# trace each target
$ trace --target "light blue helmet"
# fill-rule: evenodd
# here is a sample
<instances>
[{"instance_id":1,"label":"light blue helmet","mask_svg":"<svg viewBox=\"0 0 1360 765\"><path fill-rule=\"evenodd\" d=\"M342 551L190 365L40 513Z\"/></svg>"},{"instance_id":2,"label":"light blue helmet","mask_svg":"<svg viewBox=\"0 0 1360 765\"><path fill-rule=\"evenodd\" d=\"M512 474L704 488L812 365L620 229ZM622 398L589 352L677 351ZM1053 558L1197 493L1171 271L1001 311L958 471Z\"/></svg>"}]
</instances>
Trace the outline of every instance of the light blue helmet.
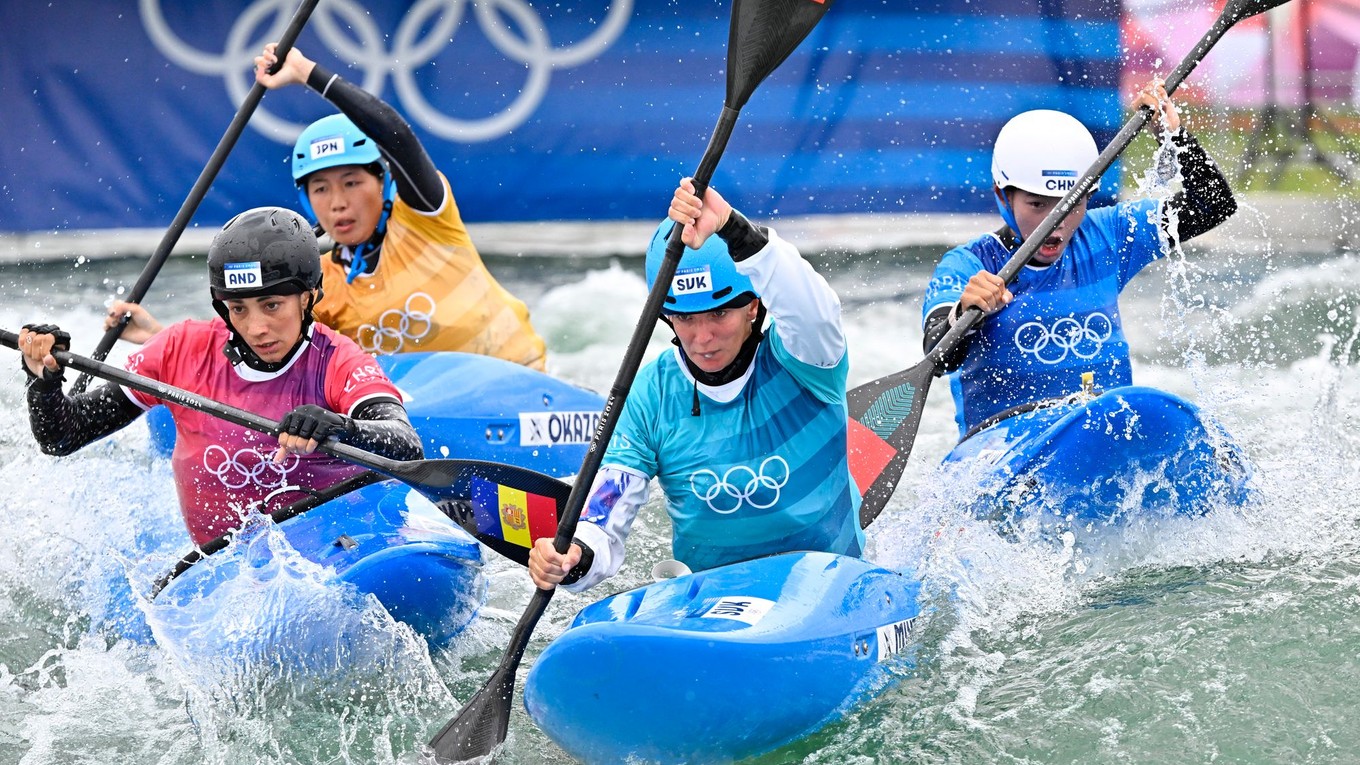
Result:
<instances>
[{"instance_id":1,"label":"light blue helmet","mask_svg":"<svg viewBox=\"0 0 1360 765\"><path fill-rule=\"evenodd\" d=\"M395 193L395 186L376 144L344 114L334 114L313 122L297 138L292 155L292 176L298 186L301 207L309 220L315 223L317 218L309 200L304 182L307 176L314 172L334 167L351 165L370 166L376 163L381 170L385 200L391 200Z\"/></svg>"},{"instance_id":2,"label":"light blue helmet","mask_svg":"<svg viewBox=\"0 0 1360 765\"><path fill-rule=\"evenodd\" d=\"M758 294L749 278L739 272L730 256L726 243L718 235L711 235L697 251L686 247L683 252L662 309L664 314L692 314L745 305ZM668 219L662 221L651 240L646 256L646 277L649 288L653 285L662 262L671 230L677 224Z\"/></svg>"}]
</instances>

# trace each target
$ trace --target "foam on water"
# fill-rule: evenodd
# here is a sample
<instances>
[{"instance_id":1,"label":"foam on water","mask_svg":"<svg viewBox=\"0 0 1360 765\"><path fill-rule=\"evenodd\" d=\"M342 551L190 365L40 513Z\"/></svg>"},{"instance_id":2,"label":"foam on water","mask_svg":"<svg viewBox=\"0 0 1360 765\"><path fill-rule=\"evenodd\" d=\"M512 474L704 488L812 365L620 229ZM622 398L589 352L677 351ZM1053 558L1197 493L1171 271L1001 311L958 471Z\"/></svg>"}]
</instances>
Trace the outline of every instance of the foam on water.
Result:
<instances>
[{"instance_id":1,"label":"foam on water","mask_svg":"<svg viewBox=\"0 0 1360 765\"><path fill-rule=\"evenodd\" d=\"M1105 535L1006 537L961 510L969 486L944 480L936 467L958 438L946 381L935 381L903 485L869 533L869 558L922 576L928 601L919 671L844 721L761 762L1177 762L1242 761L1275 730L1282 763L1360 749L1360 742L1337 721L1357 715L1354 610L1360 603L1360 506L1350 492L1360 455L1360 382L1352 255L1312 255L1289 261L1268 253L1191 251L1149 268L1125 295L1123 308L1138 380L1199 402L1244 448L1257 469L1259 498L1249 506L1135 523ZM269 548L268 559L252 569L249 549L228 554L253 575L218 597L242 618L284 609L342 627L359 642L308 678L270 658L251 663L196 650L222 634L149 644L123 638L125 606L188 549L167 464L147 457L145 430L138 424L67 459L38 455L28 432L16 356L0 350L0 406L16 415L0 420L0 462L6 474L7 543L0 549L0 706L0 760L26 763L226 763L417 762L420 745L488 678L533 590L523 569L491 553L486 569L491 600L453 647L432 657L399 625L276 546L268 530L251 541ZM550 372L597 390L608 390L645 296L641 257L548 275L501 279L513 293L532 295L533 320L548 339ZM854 386L920 360L920 294L936 253L811 253L842 298ZM0 328L49 319L72 331L78 352L89 352L99 334L101 304L140 269L140 262L103 262L93 267L5 267L0 273ZM580 608L603 595L646 582L653 563L670 558L668 521L657 496L638 518L621 576L594 593L558 593L529 645L526 667ZM170 261L149 302L165 320L207 315L199 262ZM533 725L517 699L502 763L535 763L562 755ZM1309 715L1283 681L1315 689ZM669 348L670 332L659 326L646 357ZM164 639L170 633L153 604L148 619Z\"/></svg>"}]
</instances>

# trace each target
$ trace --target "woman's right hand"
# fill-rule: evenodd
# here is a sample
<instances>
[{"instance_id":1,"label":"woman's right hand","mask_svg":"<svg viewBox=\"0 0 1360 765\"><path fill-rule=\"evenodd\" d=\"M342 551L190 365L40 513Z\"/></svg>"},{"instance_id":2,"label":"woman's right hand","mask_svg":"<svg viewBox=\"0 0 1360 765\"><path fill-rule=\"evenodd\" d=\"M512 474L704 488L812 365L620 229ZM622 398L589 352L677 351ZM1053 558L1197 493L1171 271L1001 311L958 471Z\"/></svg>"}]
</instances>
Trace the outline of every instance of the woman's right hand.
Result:
<instances>
[{"instance_id":1,"label":"woman's right hand","mask_svg":"<svg viewBox=\"0 0 1360 765\"><path fill-rule=\"evenodd\" d=\"M55 325L45 324L28 324L23 326L18 334L18 348L21 352L25 366L33 376L51 380L60 380L61 365L52 354L53 350L70 350L70 335Z\"/></svg>"},{"instance_id":2,"label":"woman's right hand","mask_svg":"<svg viewBox=\"0 0 1360 765\"><path fill-rule=\"evenodd\" d=\"M109 330L118 323L124 314L130 314L130 319L121 332L120 339L139 345L144 343L164 328L142 305L125 301L114 301L110 306L104 321L104 330Z\"/></svg>"},{"instance_id":3,"label":"woman's right hand","mask_svg":"<svg viewBox=\"0 0 1360 765\"><path fill-rule=\"evenodd\" d=\"M536 540L530 552L528 568L532 579L539 589L548 590L554 589L580 561L582 554L581 546L573 543L565 555L556 551L553 538L545 537Z\"/></svg>"},{"instance_id":4,"label":"woman's right hand","mask_svg":"<svg viewBox=\"0 0 1360 765\"><path fill-rule=\"evenodd\" d=\"M971 307L977 307L989 315L1003 308L1010 303L1013 297L1005 282L997 275L984 270L979 272L970 278L959 301L961 312Z\"/></svg>"},{"instance_id":5,"label":"woman's right hand","mask_svg":"<svg viewBox=\"0 0 1360 765\"><path fill-rule=\"evenodd\" d=\"M277 73L270 74L269 70L278 60L276 54L277 42L267 44L260 55L254 58L256 81L271 90L291 84L305 84L315 66L315 62L307 58L295 47L289 50L283 65Z\"/></svg>"}]
</instances>

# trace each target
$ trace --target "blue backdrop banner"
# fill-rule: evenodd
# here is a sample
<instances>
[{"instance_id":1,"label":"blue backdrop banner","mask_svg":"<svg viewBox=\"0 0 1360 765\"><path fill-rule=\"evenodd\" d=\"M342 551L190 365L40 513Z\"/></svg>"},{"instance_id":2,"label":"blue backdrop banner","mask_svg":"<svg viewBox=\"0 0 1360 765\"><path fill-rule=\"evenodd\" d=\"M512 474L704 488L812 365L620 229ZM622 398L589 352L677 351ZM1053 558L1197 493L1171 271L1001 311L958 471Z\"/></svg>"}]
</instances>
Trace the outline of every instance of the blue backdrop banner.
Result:
<instances>
[{"instance_id":1,"label":"blue backdrop banner","mask_svg":"<svg viewBox=\"0 0 1360 765\"><path fill-rule=\"evenodd\" d=\"M305 53L390 102L411 122L450 181L466 218L476 221L660 219L678 178L693 171L723 104L728 5L704 0L422 0L322 0L297 45ZM713 183L740 207L756 215L990 210L989 146L1003 122L1021 110L1050 107L1070 112L1090 126L1103 146L1124 117L1119 85L1119 2L1115 0L840 0L789 60L760 87L746 107ZM296 0L66 0L50 3L0 2L0 232L165 227L173 217L252 84L251 59L265 42L277 39L296 8ZM297 206L286 158L293 138L308 122L332 111L318 94L298 87L268 93L193 221L215 227L243 208L267 204Z\"/></svg>"}]
</instances>

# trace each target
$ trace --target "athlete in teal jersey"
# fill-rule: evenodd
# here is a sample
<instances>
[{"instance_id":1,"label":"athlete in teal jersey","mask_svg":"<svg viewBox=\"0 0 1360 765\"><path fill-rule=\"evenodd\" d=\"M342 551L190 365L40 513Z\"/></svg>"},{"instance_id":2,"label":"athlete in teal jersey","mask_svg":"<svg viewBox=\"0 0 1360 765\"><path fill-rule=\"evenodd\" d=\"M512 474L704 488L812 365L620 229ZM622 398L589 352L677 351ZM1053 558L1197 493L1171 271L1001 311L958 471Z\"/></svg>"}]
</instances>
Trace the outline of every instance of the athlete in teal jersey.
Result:
<instances>
[{"instance_id":1,"label":"athlete in teal jersey","mask_svg":"<svg viewBox=\"0 0 1360 765\"><path fill-rule=\"evenodd\" d=\"M673 198L669 219L658 228L648 252L648 279L654 281L674 221L683 225L686 249L670 287L663 316L677 334L676 346L645 367L635 379L567 555L557 554L550 539L539 539L529 557L534 582L545 590L565 581L573 590L582 590L616 573L624 560L624 542L654 476L660 483L673 524L673 555L694 571L794 549L860 555L864 542L858 519L859 494L848 469L846 387L848 360L838 297L792 245L767 228L754 226L710 188L701 206L689 180L684 180ZM772 321L768 332L760 330L767 310Z\"/></svg>"}]
</instances>

